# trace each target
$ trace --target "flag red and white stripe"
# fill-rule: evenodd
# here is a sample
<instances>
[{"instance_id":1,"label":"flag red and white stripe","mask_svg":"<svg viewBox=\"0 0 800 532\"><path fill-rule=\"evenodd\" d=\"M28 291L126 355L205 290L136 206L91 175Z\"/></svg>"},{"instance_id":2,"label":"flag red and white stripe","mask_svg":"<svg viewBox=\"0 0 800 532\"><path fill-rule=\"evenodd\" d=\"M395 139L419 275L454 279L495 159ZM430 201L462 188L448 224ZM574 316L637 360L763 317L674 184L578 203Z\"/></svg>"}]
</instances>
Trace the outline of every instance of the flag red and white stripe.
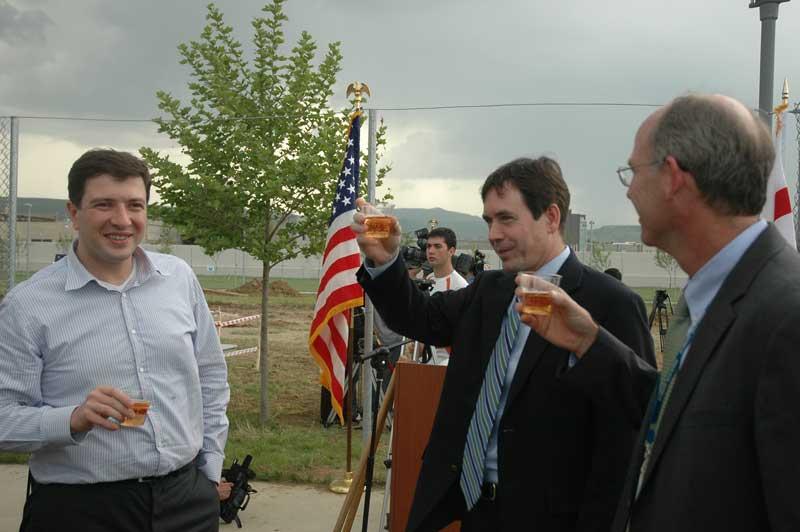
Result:
<instances>
[{"instance_id":1,"label":"flag red and white stripe","mask_svg":"<svg viewBox=\"0 0 800 532\"><path fill-rule=\"evenodd\" d=\"M309 349L321 370L320 383L330 391L332 406L342 421L344 420L342 408L347 384L345 375L351 309L363 305L363 291L356 279L356 273L361 263L360 254L355 234L350 228L355 210L355 200L358 196L359 178L359 137L360 115L356 115L352 120L348 137L348 145L343 165L338 180L322 264L322 271L309 338Z\"/></svg>"},{"instance_id":2,"label":"flag red and white stripe","mask_svg":"<svg viewBox=\"0 0 800 532\"><path fill-rule=\"evenodd\" d=\"M775 160L767 183L766 200L761 216L765 220L773 223L792 248L796 250L796 243L793 214L789 190L786 179L782 159L782 155L785 137L784 113L789 104L781 104L775 110L775 122L776 126L774 142L775 150Z\"/></svg>"}]
</instances>

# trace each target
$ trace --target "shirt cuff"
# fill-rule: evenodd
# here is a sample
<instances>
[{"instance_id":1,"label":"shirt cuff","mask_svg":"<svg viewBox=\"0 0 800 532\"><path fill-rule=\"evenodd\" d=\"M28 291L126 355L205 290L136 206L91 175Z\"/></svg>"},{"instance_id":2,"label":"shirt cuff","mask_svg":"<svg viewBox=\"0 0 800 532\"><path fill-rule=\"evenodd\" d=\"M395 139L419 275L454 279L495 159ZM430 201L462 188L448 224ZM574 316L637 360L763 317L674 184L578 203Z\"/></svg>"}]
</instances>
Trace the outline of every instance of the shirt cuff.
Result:
<instances>
[{"instance_id":1,"label":"shirt cuff","mask_svg":"<svg viewBox=\"0 0 800 532\"><path fill-rule=\"evenodd\" d=\"M370 264L374 264L374 262L366 258L364 262L364 267L365 271L369 274L372 279L376 278L388 269L394 264L398 258L399 254L399 249L392 259L386 263L380 266L370 266Z\"/></svg>"},{"instance_id":2,"label":"shirt cuff","mask_svg":"<svg viewBox=\"0 0 800 532\"><path fill-rule=\"evenodd\" d=\"M201 451L198 461L198 469L211 481L219 484L221 477L221 473L223 465L224 457L216 453Z\"/></svg>"},{"instance_id":3,"label":"shirt cuff","mask_svg":"<svg viewBox=\"0 0 800 532\"><path fill-rule=\"evenodd\" d=\"M70 428L70 418L76 406L61 407L45 409L42 414L41 425L41 431L45 445L65 446L79 444L85 437L86 433L78 434L73 437Z\"/></svg>"}]
</instances>

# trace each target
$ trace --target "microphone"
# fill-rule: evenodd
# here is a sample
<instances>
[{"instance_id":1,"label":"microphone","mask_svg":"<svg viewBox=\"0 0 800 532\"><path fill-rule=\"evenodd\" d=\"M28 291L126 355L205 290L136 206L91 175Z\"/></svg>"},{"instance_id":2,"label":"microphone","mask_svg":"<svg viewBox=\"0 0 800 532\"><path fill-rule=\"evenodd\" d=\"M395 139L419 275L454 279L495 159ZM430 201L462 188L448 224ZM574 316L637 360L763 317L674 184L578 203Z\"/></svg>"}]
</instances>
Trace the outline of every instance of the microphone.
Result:
<instances>
[{"instance_id":1,"label":"microphone","mask_svg":"<svg viewBox=\"0 0 800 532\"><path fill-rule=\"evenodd\" d=\"M366 355L360 355L355 357L356 361L364 361L375 357L382 356L389 356L390 350L415 341L413 339L409 339L403 341L388 345L379 347L370 352Z\"/></svg>"}]
</instances>

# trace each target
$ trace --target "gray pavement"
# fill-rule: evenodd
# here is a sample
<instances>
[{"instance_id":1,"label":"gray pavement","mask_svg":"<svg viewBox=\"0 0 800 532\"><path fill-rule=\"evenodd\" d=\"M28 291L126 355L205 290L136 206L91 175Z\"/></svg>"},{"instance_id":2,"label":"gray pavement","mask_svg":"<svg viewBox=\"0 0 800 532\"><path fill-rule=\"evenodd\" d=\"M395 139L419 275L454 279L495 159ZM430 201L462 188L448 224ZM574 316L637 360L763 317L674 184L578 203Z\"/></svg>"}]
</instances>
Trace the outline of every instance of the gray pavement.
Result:
<instances>
[{"instance_id":1,"label":"gray pavement","mask_svg":"<svg viewBox=\"0 0 800 532\"><path fill-rule=\"evenodd\" d=\"M244 531L275 532L322 532L332 530L345 497L316 486L254 482L253 485L259 492L252 495L250 503L246 510L240 513ZM0 532L14 532L18 530L25 494L27 474L27 467L22 465L0 465ZM373 489L371 498L369 532L378 532L384 492L380 489ZM360 531L362 524L362 514L360 509L352 527L352 531ZM220 525L221 532L233 532L238 530L234 523Z\"/></svg>"}]
</instances>

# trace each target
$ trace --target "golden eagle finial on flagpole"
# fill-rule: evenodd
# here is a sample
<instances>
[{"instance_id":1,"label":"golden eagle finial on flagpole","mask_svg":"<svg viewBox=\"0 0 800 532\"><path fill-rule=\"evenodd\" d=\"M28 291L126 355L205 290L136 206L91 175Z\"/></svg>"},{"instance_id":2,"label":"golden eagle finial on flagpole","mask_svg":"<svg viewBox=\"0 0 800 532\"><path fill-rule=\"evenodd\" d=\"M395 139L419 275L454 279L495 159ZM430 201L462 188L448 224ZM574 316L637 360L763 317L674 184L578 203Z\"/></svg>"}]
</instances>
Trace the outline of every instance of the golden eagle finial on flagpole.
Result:
<instances>
[{"instance_id":1,"label":"golden eagle finial on flagpole","mask_svg":"<svg viewBox=\"0 0 800 532\"><path fill-rule=\"evenodd\" d=\"M362 98L363 100L362 94L366 94L367 96L371 96L370 90L367 84L356 81L351 83L347 86L346 93L347 97L354 93L355 97L355 112L360 112L361 110Z\"/></svg>"}]
</instances>

